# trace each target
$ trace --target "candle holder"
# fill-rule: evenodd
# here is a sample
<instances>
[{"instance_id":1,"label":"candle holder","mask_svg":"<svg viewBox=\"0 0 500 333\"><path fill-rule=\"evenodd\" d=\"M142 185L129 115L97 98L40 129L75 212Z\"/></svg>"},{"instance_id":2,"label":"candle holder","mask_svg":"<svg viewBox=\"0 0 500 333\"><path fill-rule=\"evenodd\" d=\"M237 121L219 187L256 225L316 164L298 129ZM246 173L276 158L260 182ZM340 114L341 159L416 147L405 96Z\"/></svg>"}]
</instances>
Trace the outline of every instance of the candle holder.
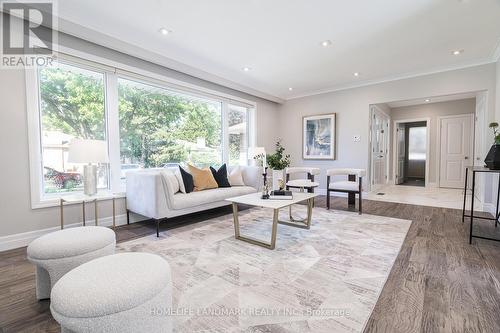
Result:
<instances>
[{"instance_id":1,"label":"candle holder","mask_svg":"<svg viewBox=\"0 0 500 333\"><path fill-rule=\"evenodd\" d=\"M263 183L262 194L261 199L269 199L269 187L267 183L267 167L264 167L263 179Z\"/></svg>"}]
</instances>

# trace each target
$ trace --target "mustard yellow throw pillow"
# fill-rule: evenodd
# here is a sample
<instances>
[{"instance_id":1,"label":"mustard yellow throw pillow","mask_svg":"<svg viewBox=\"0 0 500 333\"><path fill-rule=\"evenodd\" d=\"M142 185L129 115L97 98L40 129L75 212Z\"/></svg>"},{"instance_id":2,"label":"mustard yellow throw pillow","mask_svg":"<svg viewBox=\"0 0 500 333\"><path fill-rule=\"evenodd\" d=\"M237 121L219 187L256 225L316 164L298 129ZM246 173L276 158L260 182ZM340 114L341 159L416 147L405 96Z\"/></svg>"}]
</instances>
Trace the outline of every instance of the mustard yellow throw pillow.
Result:
<instances>
[{"instance_id":1,"label":"mustard yellow throw pillow","mask_svg":"<svg viewBox=\"0 0 500 333\"><path fill-rule=\"evenodd\" d=\"M188 165L190 173L193 177L194 183L194 191L201 191L201 190L217 188L218 185L210 169L208 168L200 169L195 167L191 165Z\"/></svg>"}]
</instances>

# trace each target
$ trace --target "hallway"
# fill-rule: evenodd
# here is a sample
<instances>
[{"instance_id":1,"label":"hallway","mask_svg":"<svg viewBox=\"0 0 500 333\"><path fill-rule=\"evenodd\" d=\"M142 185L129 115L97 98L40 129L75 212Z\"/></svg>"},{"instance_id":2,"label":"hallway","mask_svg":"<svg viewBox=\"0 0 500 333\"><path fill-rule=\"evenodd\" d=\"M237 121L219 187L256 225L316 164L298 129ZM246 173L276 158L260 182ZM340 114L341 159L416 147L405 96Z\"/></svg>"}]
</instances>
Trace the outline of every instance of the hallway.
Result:
<instances>
[{"instance_id":1,"label":"hallway","mask_svg":"<svg viewBox=\"0 0 500 333\"><path fill-rule=\"evenodd\" d=\"M392 202L417 205L437 207L458 209L462 209L463 205L463 189L431 188L412 186L404 186L388 184L382 186L376 191L369 192L365 197L366 199L387 202ZM480 207L480 203L476 197L475 204L476 211ZM467 207L470 207L470 194L467 194Z\"/></svg>"}]
</instances>

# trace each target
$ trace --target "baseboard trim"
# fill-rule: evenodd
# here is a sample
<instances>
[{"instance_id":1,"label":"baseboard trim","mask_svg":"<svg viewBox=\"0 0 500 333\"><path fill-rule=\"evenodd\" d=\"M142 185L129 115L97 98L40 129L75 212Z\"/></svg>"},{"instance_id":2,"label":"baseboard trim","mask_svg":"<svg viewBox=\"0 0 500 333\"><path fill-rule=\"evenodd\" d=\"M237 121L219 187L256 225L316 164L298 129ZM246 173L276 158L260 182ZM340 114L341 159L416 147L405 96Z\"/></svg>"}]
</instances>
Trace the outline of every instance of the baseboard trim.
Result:
<instances>
[{"instance_id":1,"label":"baseboard trim","mask_svg":"<svg viewBox=\"0 0 500 333\"><path fill-rule=\"evenodd\" d=\"M497 206L491 203L484 203L482 206L482 211L490 213L492 216L496 216L497 213L495 211ZM470 210L470 207L469 208Z\"/></svg>"},{"instance_id":2,"label":"baseboard trim","mask_svg":"<svg viewBox=\"0 0 500 333\"><path fill-rule=\"evenodd\" d=\"M6 236L0 237L0 251L5 251L18 248L27 246L30 242L39 237L44 235L55 231L60 230L60 226L54 227L15 234ZM108 217L98 219L98 225L108 227L112 226L112 216ZM126 213L121 215L117 215L115 223L117 226L126 224L127 222ZM68 228L82 226L82 222L78 222L80 223L65 224L65 228ZM95 220L86 220L86 226L95 225Z\"/></svg>"}]
</instances>

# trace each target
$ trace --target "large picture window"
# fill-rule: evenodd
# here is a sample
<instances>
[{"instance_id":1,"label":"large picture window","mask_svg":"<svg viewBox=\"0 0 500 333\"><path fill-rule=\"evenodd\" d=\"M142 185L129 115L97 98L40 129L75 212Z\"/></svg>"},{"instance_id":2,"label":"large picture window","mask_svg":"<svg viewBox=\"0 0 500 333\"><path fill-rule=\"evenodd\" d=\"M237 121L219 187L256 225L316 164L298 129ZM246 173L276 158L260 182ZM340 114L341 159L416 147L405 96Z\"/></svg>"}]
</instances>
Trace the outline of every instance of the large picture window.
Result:
<instances>
[{"instance_id":1,"label":"large picture window","mask_svg":"<svg viewBox=\"0 0 500 333\"><path fill-rule=\"evenodd\" d=\"M104 74L67 65L60 64L56 66L42 68L38 70L40 103L41 143L43 167L43 193L54 193L80 191L83 189L82 178L83 169L82 165L68 163L68 145L74 139L89 139L106 140ZM106 166L99 166L98 171L98 188L108 188L108 170Z\"/></svg>"},{"instance_id":2,"label":"large picture window","mask_svg":"<svg viewBox=\"0 0 500 333\"><path fill-rule=\"evenodd\" d=\"M163 81L156 77L121 72L117 69L80 60L73 62L71 57L61 57L60 63L27 72L27 87L30 142L30 158L32 185L32 207L43 207L55 203L54 199L62 195L83 191L83 165L68 163L68 148L73 139L88 139L107 141L110 164L98 165L98 189L122 193L125 189L126 172L146 168L163 168L191 163L199 167L218 166L225 162L231 165L244 165L248 163L248 146L253 138L251 126L254 106L203 91L199 93L192 87L184 89Z\"/></svg>"},{"instance_id":3,"label":"large picture window","mask_svg":"<svg viewBox=\"0 0 500 333\"><path fill-rule=\"evenodd\" d=\"M183 163L190 163L202 167L213 165L220 165L222 161L222 103L174 93L165 89L125 79L118 79L119 103L121 177L125 178L125 172L129 169L173 166Z\"/></svg>"}]
</instances>

